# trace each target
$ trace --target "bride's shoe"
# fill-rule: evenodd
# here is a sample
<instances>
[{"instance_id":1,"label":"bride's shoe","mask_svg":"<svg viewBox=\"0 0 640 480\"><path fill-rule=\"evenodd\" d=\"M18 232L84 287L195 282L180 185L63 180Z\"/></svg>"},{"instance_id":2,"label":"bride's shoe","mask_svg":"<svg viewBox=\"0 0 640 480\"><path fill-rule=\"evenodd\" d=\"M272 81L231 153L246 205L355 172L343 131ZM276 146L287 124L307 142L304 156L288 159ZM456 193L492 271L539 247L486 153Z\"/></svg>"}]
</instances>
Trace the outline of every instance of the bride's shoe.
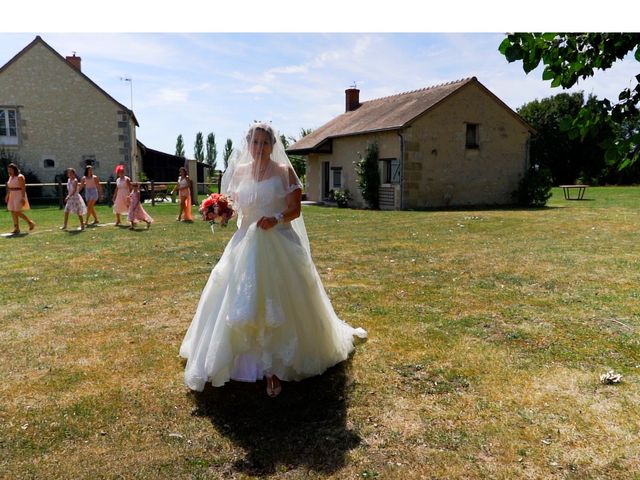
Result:
<instances>
[{"instance_id":1,"label":"bride's shoe","mask_svg":"<svg viewBox=\"0 0 640 480\"><path fill-rule=\"evenodd\" d=\"M282 389L281 384L279 380L276 376L267 377L267 393L269 397L273 398L277 396L281 393Z\"/></svg>"}]
</instances>

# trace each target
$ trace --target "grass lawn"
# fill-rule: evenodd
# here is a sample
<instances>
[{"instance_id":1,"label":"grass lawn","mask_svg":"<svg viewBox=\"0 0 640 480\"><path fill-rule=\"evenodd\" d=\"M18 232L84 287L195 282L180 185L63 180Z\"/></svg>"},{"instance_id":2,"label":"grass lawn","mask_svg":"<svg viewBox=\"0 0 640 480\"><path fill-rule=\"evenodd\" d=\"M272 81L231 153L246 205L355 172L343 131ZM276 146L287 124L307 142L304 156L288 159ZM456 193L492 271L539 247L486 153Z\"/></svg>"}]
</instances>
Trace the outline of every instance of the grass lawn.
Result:
<instances>
[{"instance_id":1,"label":"grass lawn","mask_svg":"<svg viewBox=\"0 0 640 480\"><path fill-rule=\"evenodd\" d=\"M338 315L352 325L367 328L370 337L348 361L315 378L286 385L278 399L267 398L263 384L236 383L194 394L184 387L178 349L209 273L236 227L210 232L208 223L176 223L177 204L146 208L156 221L149 230L131 231L111 225L88 228L86 232L61 232L62 212L56 208L35 208L29 213L38 226L32 234L0 239L2 270L0 301L0 478L177 478L395 479L510 478L640 479L640 268L640 188L589 188L583 201L565 201L557 188L546 209L499 209L410 212L377 212L307 206L303 209L316 265ZM603 385L598 378L609 369L623 375L621 384ZM0 231L12 229L9 212L0 213ZM108 207L99 207L100 220L114 222Z\"/></svg>"}]
</instances>

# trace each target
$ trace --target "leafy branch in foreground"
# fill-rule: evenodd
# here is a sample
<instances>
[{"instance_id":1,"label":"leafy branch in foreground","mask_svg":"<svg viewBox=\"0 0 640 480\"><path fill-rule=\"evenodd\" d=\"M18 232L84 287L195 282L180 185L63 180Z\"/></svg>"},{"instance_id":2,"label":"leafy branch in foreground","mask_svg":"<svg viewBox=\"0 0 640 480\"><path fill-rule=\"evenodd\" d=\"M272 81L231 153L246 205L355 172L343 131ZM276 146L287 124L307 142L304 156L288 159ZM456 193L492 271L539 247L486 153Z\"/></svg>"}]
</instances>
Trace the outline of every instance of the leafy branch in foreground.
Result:
<instances>
[{"instance_id":1,"label":"leafy branch in foreground","mask_svg":"<svg viewBox=\"0 0 640 480\"><path fill-rule=\"evenodd\" d=\"M594 76L597 70L606 70L635 50L634 57L640 63L640 33L514 33L508 35L499 46L499 50L509 62L522 61L524 71L528 73L537 68L541 61L545 66L542 75L543 80L551 80L551 87L571 88L581 79ZM588 135L597 136L604 130L613 131L602 143L608 164L617 164L621 170L640 159L640 112L638 108L640 101L640 73L635 78L635 86L622 89L619 94L617 104L607 98L586 104L574 118L565 117L560 125L574 138L580 137L584 140Z\"/></svg>"}]
</instances>

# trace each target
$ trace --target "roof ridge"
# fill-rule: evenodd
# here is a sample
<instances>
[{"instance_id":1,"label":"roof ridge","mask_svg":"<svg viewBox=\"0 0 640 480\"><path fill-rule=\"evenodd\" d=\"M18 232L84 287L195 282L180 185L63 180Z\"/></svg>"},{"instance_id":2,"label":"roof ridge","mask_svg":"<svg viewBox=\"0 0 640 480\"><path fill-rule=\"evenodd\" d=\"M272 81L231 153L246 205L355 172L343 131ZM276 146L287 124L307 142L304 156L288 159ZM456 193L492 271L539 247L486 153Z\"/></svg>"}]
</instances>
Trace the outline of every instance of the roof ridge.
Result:
<instances>
[{"instance_id":1,"label":"roof ridge","mask_svg":"<svg viewBox=\"0 0 640 480\"><path fill-rule=\"evenodd\" d=\"M394 94L382 97L371 99L360 103L366 103L400 96L434 89L458 83L465 83L472 80L477 77L474 76L464 78L447 82L409 91Z\"/></svg>"},{"instance_id":2,"label":"roof ridge","mask_svg":"<svg viewBox=\"0 0 640 480\"><path fill-rule=\"evenodd\" d=\"M130 109L118 101L83 72L70 64L63 55L56 50L39 35L37 35L32 41L6 63L4 65L0 65L0 73L1 73L28 51L34 47L37 43L41 44L56 56L60 60L63 62L77 74L84 78L86 80L95 88L113 102L120 107L131 114L136 125L139 126L135 113Z\"/></svg>"}]
</instances>

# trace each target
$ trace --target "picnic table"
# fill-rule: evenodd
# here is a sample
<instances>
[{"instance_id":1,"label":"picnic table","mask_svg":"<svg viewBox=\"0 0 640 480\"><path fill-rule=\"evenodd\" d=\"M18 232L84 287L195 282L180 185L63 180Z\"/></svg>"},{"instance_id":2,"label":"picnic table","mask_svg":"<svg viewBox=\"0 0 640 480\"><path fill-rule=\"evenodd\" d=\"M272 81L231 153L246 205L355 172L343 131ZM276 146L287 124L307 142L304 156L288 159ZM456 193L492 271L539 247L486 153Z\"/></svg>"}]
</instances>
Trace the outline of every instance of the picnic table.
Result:
<instances>
[{"instance_id":1,"label":"picnic table","mask_svg":"<svg viewBox=\"0 0 640 480\"><path fill-rule=\"evenodd\" d=\"M141 184L141 192L142 190L141 200L151 199L153 205L156 201L163 202L170 200L170 193L166 184L158 184L154 182L149 182Z\"/></svg>"},{"instance_id":2,"label":"picnic table","mask_svg":"<svg viewBox=\"0 0 640 480\"><path fill-rule=\"evenodd\" d=\"M589 185L559 185L563 190L565 200L582 200L584 196L585 192ZM574 197L571 196L571 192L574 190L578 191Z\"/></svg>"}]
</instances>

